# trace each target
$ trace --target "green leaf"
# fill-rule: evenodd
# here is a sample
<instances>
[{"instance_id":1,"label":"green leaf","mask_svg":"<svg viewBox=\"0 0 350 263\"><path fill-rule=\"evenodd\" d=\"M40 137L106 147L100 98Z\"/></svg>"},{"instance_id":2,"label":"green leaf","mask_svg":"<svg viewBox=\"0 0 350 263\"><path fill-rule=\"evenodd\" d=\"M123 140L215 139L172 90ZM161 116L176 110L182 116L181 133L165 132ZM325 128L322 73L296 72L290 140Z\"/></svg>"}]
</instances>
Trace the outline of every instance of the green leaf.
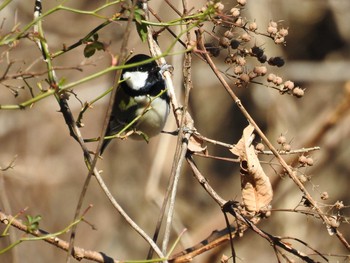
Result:
<instances>
[{"instance_id":1,"label":"green leaf","mask_svg":"<svg viewBox=\"0 0 350 263\"><path fill-rule=\"evenodd\" d=\"M96 51L95 47L91 44L89 44L85 46L84 51L84 55L87 59L88 58L94 55Z\"/></svg>"},{"instance_id":2,"label":"green leaf","mask_svg":"<svg viewBox=\"0 0 350 263\"><path fill-rule=\"evenodd\" d=\"M142 42L146 42L147 38L147 27L146 25L141 23L142 24L136 23L136 28L138 33L140 37Z\"/></svg>"},{"instance_id":3,"label":"green leaf","mask_svg":"<svg viewBox=\"0 0 350 263\"><path fill-rule=\"evenodd\" d=\"M103 42L99 41L98 42L99 36L98 34L94 34L94 35L84 42L86 45L84 49L84 55L87 59L88 58L94 55L97 49L98 50L105 50L105 46Z\"/></svg>"},{"instance_id":4,"label":"green leaf","mask_svg":"<svg viewBox=\"0 0 350 263\"><path fill-rule=\"evenodd\" d=\"M144 11L141 9L135 9L134 16L134 18L136 22L136 28L138 33L140 37L142 42L146 42L147 38L147 25L141 22L144 17Z\"/></svg>"},{"instance_id":5,"label":"green leaf","mask_svg":"<svg viewBox=\"0 0 350 263\"><path fill-rule=\"evenodd\" d=\"M145 14L144 16L144 11L142 9L138 8L136 8L134 12L134 18L137 23L141 24L142 22L142 18L144 18Z\"/></svg>"},{"instance_id":6,"label":"green leaf","mask_svg":"<svg viewBox=\"0 0 350 263\"><path fill-rule=\"evenodd\" d=\"M39 226L39 221L43 218L39 215L37 215L33 217L34 216L28 215L25 217L27 218L27 222L25 223L27 227L27 231L30 232L34 232L32 231L38 230Z\"/></svg>"}]
</instances>

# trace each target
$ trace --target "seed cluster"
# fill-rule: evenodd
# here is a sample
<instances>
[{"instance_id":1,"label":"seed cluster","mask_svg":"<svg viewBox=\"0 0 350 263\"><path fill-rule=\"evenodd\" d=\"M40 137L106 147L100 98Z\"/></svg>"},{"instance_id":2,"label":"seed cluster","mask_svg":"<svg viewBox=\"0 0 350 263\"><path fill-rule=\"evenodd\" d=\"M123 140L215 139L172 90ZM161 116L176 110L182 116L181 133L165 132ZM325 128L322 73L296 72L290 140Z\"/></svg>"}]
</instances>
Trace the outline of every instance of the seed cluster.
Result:
<instances>
[{"instance_id":1,"label":"seed cluster","mask_svg":"<svg viewBox=\"0 0 350 263\"><path fill-rule=\"evenodd\" d=\"M269 21L268 25L265 29L261 29L256 21L249 21L241 14L244 10L247 0L236 0L237 4L232 8L228 12L220 1L208 1L205 7L200 10L203 12L213 6L215 10L216 15L211 18L214 26L211 34L217 41L205 43L205 47L212 57L219 57L223 50L226 52L225 59L225 63L229 65L232 70L227 71L227 76L235 79L235 84L239 87L247 87L248 83L252 82L261 84L279 91L282 94L289 94L299 98L304 97L304 90L296 85L290 80L285 80L281 77L274 74L272 71L274 67L284 67L285 61L281 56L268 56L265 51L263 45L257 45L257 37L262 37L273 40L275 44L281 45L285 45L288 34L288 28L282 26L281 22ZM215 33L217 28L224 29L224 31L219 33Z\"/></svg>"},{"instance_id":2,"label":"seed cluster","mask_svg":"<svg viewBox=\"0 0 350 263\"><path fill-rule=\"evenodd\" d=\"M280 135L277 139L277 143L281 145L282 146L282 150L286 151L287 152L291 151L291 146L287 141L285 136L284 135Z\"/></svg>"}]
</instances>

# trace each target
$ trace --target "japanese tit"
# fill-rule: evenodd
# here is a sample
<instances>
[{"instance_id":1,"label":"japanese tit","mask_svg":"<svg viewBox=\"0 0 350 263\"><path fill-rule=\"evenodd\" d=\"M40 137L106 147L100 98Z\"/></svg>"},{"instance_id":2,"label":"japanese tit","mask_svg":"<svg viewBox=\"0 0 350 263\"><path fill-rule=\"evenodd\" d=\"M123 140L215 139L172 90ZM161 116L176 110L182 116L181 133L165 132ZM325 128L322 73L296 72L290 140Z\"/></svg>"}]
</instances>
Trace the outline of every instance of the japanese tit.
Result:
<instances>
[{"instance_id":1,"label":"japanese tit","mask_svg":"<svg viewBox=\"0 0 350 263\"><path fill-rule=\"evenodd\" d=\"M137 116L143 115L126 131L135 130L141 132L144 136L133 134L129 137L139 140L152 137L160 133L164 127L169 113L169 98L166 91L165 82L162 75L163 69L154 61L142 65L128 68L123 70L121 76L121 83L117 88L116 95L108 126L106 131L105 136L115 135L132 122ZM126 62L126 65L140 62L151 58L149 55L139 54L134 56ZM106 138L103 142L100 153L101 155L111 140Z\"/></svg>"}]
</instances>

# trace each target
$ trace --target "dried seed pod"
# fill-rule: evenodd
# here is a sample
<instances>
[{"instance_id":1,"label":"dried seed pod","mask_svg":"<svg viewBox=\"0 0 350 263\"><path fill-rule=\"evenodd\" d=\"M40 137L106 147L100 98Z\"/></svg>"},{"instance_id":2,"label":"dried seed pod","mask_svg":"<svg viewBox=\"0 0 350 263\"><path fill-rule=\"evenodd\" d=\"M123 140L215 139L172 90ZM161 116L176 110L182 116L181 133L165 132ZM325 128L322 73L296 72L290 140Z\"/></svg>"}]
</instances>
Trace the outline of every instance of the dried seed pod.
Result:
<instances>
[{"instance_id":1,"label":"dried seed pod","mask_svg":"<svg viewBox=\"0 0 350 263\"><path fill-rule=\"evenodd\" d=\"M265 145L262 143L258 143L255 147L256 150L260 152L263 152L265 149Z\"/></svg>"},{"instance_id":2,"label":"dried seed pod","mask_svg":"<svg viewBox=\"0 0 350 263\"><path fill-rule=\"evenodd\" d=\"M337 217L338 216L333 215L328 217L330 226L333 228L338 228L340 225L340 223ZM332 232L329 232L335 234L333 233L334 231L335 230L330 230Z\"/></svg>"},{"instance_id":3,"label":"dried seed pod","mask_svg":"<svg viewBox=\"0 0 350 263\"><path fill-rule=\"evenodd\" d=\"M251 40L251 36L247 33L245 33L241 35L241 37L242 41L247 42L249 42Z\"/></svg>"},{"instance_id":4,"label":"dried seed pod","mask_svg":"<svg viewBox=\"0 0 350 263\"><path fill-rule=\"evenodd\" d=\"M258 76L255 72L251 71L248 73L250 79L253 79L257 77Z\"/></svg>"},{"instance_id":5,"label":"dried seed pod","mask_svg":"<svg viewBox=\"0 0 350 263\"><path fill-rule=\"evenodd\" d=\"M235 7L231 9L230 12L233 17L238 17L240 14L240 9L239 8L235 8Z\"/></svg>"},{"instance_id":6,"label":"dried seed pod","mask_svg":"<svg viewBox=\"0 0 350 263\"><path fill-rule=\"evenodd\" d=\"M320 198L323 200L327 200L329 197L328 192L322 192Z\"/></svg>"},{"instance_id":7,"label":"dried seed pod","mask_svg":"<svg viewBox=\"0 0 350 263\"><path fill-rule=\"evenodd\" d=\"M286 137L282 135L280 135L277 139L277 143L280 144L285 144L286 142Z\"/></svg>"},{"instance_id":8,"label":"dried seed pod","mask_svg":"<svg viewBox=\"0 0 350 263\"><path fill-rule=\"evenodd\" d=\"M288 33L288 29L282 28L278 31L278 34L283 37L287 36L289 32Z\"/></svg>"},{"instance_id":9,"label":"dried seed pod","mask_svg":"<svg viewBox=\"0 0 350 263\"><path fill-rule=\"evenodd\" d=\"M258 57L258 61L261 63L265 63L267 61L267 57L265 54L260 57Z\"/></svg>"},{"instance_id":10,"label":"dried seed pod","mask_svg":"<svg viewBox=\"0 0 350 263\"><path fill-rule=\"evenodd\" d=\"M284 82L284 87L289 90L292 90L294 87L294 82L293 82L289 80L288 80Z\"/></svg>"},{"instance_id":11,"label":"dried seed pod","mask_svg":"<svg viewBox=\"0 0 350 263\"><path fill-rule=\"evenodd\" d=\"M239 57L236 57L236 63L239 65L244 66L246 63L247 62L245 58L241 56L237 56Z\"/></svg>"},{"instance_id":12,"label":"dried seed pod","mask_svg":"<svg viewBox=\"0 0 350 263\"><path fill-rule=\"evenodd\" d=\"M227 30L226 32L225 30L224 37L225 37L231 40L234 36L233 32L229 30Z\"/></svg>"},{"instance_id":13,"label":"dried seed pod","mask_svg":"<svg viewBox=\"0 0 350 263\"><path fill-rule=\"evenodd\" d=\"M224 9L224 4L221 3L223 2L218 2L216 3L215 3L214 7L218 12L222 12Z\"/></svg>"},{"instance_id":14,"label":"dried seed pod","mask_svg":"<svg viewBox=\"0 0 350 263\"><path fill-rule=\"evenodd\" d=\"M239 27L243 27L244 23L243 19L240 17L238 17L234 23L235 26Z\"/></svg>"},{"instance_id":15,"label":"dried seed pod","mask_svg":"<svg viewBox=\"0 0 350 263\"><path fill-rule=\"evenodd\" d=\"M295 87L292 92L294 96L298 97L299 98L303 97L304 95L304 90L298 87Z\"/></svg>"},{"instance_id":16,"label":"dried seed pod","mask_svg":"<svg viewBox=\"0 0 350 263\"><path fill-rule=\"evenodd\" d=\"M267 31L270 35L277 35L275 34L279 31L278 30L276 27L268 26Z\"/></svg>"},{"instance_id":17,"label":"dried seed pod","mask_svg":"<svg viewBox=\"0 0 350 263\"><path fill-rule=\"evenodd\" d=\"M276 28L277 28L278 25L276 24L278 23L272 20L269 22L269 26Z\"/></svg>"},{"instance_id":18,"label":"dried seed pod","mask_svg":"<svg viewBox=\"0 0 350 263\"><path fill-rule=\"evenodd\" d=\"M306 163L307 157L303 155L302 155L298 158L298 162L302 165L305 165Z\"/></svg>"},{"instance_id":19,"label":"dried seed pod","mask_svg":"<svg viewBox=\"0 0 350 263\"><path fill-rule=\"evenodd\" d=\"M273 82L275 85L279 85L282 84L283 80L281 77L277 76L276 76Z\"/></svg>"},{"instance_id":20,"label":"dried seed pod","mask_svg":"<svg viewBox=\"0 0 350 263\"><path fill-rule=\"evenodd\" d=\"M275 44L281 44L285 43L285 41L284 37L280 36L277 37L276 36L274 40Z\"/></svg>"},{"instance_id":21,"label":"dried seed pod","mask_svg":"<svg viewBox=\"0 0 350 263\"><path fill-rule=\"evenodd\" d=\"M230 46L230 40L226 37L221 37L219 40L219 44L221 47L226 48Z\"/></svg>"},{"instance_id":22,"label":"dried seed pod","mask_svg":"<svg viewBox=\"0 0 350 263\"><path fill-rule=\"evenodd\" d=\"M284 59L281 57L271 57L270 59L269 57L268 64L273 66L282 67L285 63Z\"/></svg>"},{"instance_id":23,"label":"dried seed pod","mask_svg":"<svg viewBox=\"0 0 350 263\"><path fill-rule=\"evenodd\" d=\"M291 145L287 143L285 143L284 145L283 143L282 149L287 152L291 151Z\"/></svg>"},{"instance_id":24,"label":"dried seed pod","mask_svg":"<svg viewBox=\"0 0 350 263\"><path fill-rule=\"evenodd\" d=\"M238 75L242 74L244 70L243 67L238 65L239 66L234 67L234 70L233 70L236 75Z\"/></svg>"},{"instance_id":25,"label":"dried seed pod","mask_svg":"<svg viewBox=\"0 0 350 263\"><path fill-rule=\"evenodd\" d=\"M258 27L256 22L251 22L251 24L250 22L248 26L249 30L253 31L253 32L257 30Z\"/></svg>"},{"instance_id":26,"label":"dried seed pod","mask_svg":"<svg viewBox=\"0 0 350 263\"><path fill-rule=\"evenodd\" d=\"M344 208L344 206L343 201L337 201L334 205L335 208L339 210Z\"/></svg>"},{"instance_id":27,"label":"dried seed pod","mask_svg":"<svg viewBox=\"0 0 350 263\"><path fill-rule=\"evenodd\" d=\"M243 74L241 74L239 78L242 82L248 83L250 80L249 75L245 73Z\"/></svg>"},{"instance_id":28,"label":"dried seed pod","mask_svg":"<svg viewBox=\"0 0 350 263\"><path fill-rule=\"evenodd\" d=\"M234 58L230 55L228 55L225 59L224 63L225 62L227 64L233 64L235 62Z\"/></svg>"},{"instance_id":29,"label":"dried seed pod","mask_svg":"<svg viewBox=\"0 0 350 263\"><path fill-rule=\"evenodd\" d=\"M237 3L242 6L246 5L246 2L248 1L244 0L237 0Z\"/></svg>"},{"instance_id":30,"label":"dried seed pod","mask_svg":"<svg viewBox=\"0 0 350 263\"><path fill-rule=\"evenodd\" d=\"M230 44L231 48L236 49L239 47L240 43L240 41L236 39L232 39L234 40L231 40Z\"/></svg>"},{"instance_id":31,"label":"dried seed pod","mask_svg":"<svg viewBox=\"0 0 350 263\"><path fill-rule=\"evenodd\" d=\"M274 81L276 77L276 75L272 73L270 73L269 75L268 73L267 80L269 82L274 82Z\"/></svg>"},{"instance_id":32,"label":"dried seed pod","mask_svg":"<svg viewBox=\"0 0 350 263\"><path fill-rule=\"evenodd\" d=\"M253 46L251 49L251 53L257 57L259 58L260 57L264 55L264 50L261 48L257 46Z\"/></svg>"},{"instance_id":33,"label":"dried seed pod","mask_svg":"<svg viewBox=\"0 0 350 263\"><path fill-rule=\"evenodd\" d=\"M306 164L309 166L313 166L314 162L312 157L308 157L306 160Z\"/></svg>"},{"instance_id":34,"label":"dried seed pod","mask_svg":"<svg viewBox=\"0 0 350 263\"><path fill-rule=\"evenodd\" d=\"M298 174L298 179L302 182L300 183L304 183L308 181L308 179L304 174L300 174L299 176Z\"/></svg>"},{"instance_id":35,"label":"dried seed pod","mask_svg":"<svg viewBox=\"0 0 350 263\"><path fill-rule=\"evenodd\" d=\"M267 68L264 66L255 66L253 70L253 73L254 71L257 75L261 76L264 76L267 72Z\"/></svg>"}]
</instances>

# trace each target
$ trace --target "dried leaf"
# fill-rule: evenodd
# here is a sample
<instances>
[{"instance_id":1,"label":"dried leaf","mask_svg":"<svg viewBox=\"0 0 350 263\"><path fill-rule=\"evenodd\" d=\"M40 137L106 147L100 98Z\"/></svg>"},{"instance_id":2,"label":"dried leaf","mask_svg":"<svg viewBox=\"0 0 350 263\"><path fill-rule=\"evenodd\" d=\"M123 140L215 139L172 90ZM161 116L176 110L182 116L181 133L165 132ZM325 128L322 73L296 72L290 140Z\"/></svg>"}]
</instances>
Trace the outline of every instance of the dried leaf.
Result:
<instances>
[{"instance_id":1,"label":"dried leaf","mask_svg":"<svg viewBox=\"0 0 350 263\"><path fill-rule=\"evenodd\" d=\"M241 172L241 178L242 196L243 202L247 210L253 212L258 212L269 205L272 199L273 195L272 187L270 181L268 177L264 172L259 161L252 142L254 138L254 133L253 135L254 127L251 125L249 125L244 129L242 138L239 141L230 151L234 154L238 156L240 160Z\"/></svg>"},{"instance_id":2,"label":"dried leaf","mask_svg":"<svg viewBox=\"0 0 350 263\"><path fill-rule=\"evenodd\" d=\"M189 138L188 149L188 150L192 152L196 152L200 153L207 154L207 146L204 146L204 141L200 138L197 136L194 135Z\"/></svg>"}]
</instances>

